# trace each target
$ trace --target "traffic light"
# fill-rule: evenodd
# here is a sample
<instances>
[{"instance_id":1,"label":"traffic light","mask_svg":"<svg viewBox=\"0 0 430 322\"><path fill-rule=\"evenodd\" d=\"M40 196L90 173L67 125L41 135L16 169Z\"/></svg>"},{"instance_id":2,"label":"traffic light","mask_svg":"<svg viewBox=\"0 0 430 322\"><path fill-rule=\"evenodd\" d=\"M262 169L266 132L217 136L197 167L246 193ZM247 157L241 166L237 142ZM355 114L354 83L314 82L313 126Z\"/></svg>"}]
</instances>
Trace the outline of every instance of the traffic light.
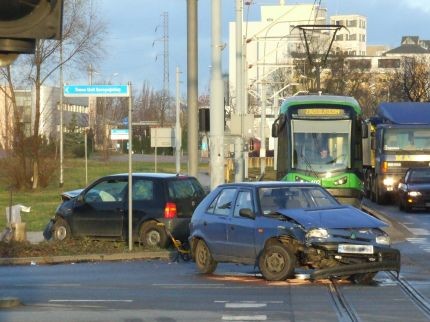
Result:
<instances>
[{"instance_id":1,"label":"traffic light","mask_svg":"<svg viewBox=\"0 0 430 322\"><path fill-rule=\"evenodd\" d=\"M61 39L62 33L62 22L63 0L11 0L0 2L0 66L9 64L21 53L34 53L36 39Z\"/></svg>"}]
</instances>

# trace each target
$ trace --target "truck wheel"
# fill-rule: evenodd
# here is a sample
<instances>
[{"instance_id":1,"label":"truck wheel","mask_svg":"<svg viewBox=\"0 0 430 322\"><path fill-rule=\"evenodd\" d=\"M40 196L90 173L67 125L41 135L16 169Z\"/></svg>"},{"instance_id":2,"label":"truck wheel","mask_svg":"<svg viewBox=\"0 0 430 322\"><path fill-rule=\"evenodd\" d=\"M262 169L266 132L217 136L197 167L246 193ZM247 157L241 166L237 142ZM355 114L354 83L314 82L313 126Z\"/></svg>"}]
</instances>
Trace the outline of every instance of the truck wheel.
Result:
<instances>
[{"instance_id":1,"label":"truck wheel","mask_svg":"<svg viewBox=\"0 0 430 322\"><path fill-rule=\"evenodd\" d=\"M270 245L265 248L259 258L259 267L262 274L265 279L269 281L276 281L285 280L293 274L295 267L296 263L296 259L294 254L292 250L288 247L284 245L280 245L274 244L275 245Z\"/></svg>"},{"instance_id":2,"label":"truck wheel","mask_svg":"<svg viewBox=\"0 0 430 322\"><path fill-rule=\"evenodd\" d=\"M376 191L375 183L372 177L370 180L370 198L372 202L376 202L376 193L375 189Z\"/></svg>"},{"instance_id":3,"label":"truck wheel","mask_svg":"<svg viewBox=\"0 0 430 322\"><path fill-rule=\"evenodd\" d=\"M379 185L378 182L375 182L376 194L376 200L377 204L382 205L386 203L386 197L384 193L380 191Z\"/></svg>"}]
</instances>

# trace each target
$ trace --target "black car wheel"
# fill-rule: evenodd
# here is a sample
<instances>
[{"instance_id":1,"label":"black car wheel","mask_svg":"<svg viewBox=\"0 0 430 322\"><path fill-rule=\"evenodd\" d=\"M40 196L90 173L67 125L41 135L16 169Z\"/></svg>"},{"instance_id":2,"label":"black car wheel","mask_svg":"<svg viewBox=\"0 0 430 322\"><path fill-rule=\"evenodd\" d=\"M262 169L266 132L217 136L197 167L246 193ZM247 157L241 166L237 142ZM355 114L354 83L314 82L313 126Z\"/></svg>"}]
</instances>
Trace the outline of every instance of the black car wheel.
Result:
<instances>
[{"instance_id":1,"label":"black car wheel","mask_svg":"<svg viewBox=\"0 0 430 322\"><path fill-rule=\"evenodd\" d=\"M265 248L259 259L259 267L262 274L265 279L271 281L276 281L285 280L293 274L295 267L296 263L296 259L294 254L292 250L288 247L283 245L270 245Z\"/></svg>"},{"instance_id":2,"label":"black car wheel","mask_svg":"<svg viewBox=\"0 0 430 322\"><path fill-rule=\"evenodd\" d=\"M360 284L367 285L372 283L373 281L373 279L377 273L378 272L371 272L369 273L363 273L351 275L349 278L350 281L356 284Z\"/></svg>"},{"instance_id":3,"label":"black car wheel","mask_svg":"<svg viewBox=\"0 0 430 322\"><path fill-rule=\"evenodd\" d=\"M53 226L53 236L54 240L58 241L62 241L67 240L71 238L71 235L70 228L66 221L62 218L58 218L55 222Z\"/></svg>"},{"instance_id":4,"label":"black car wheel","mask_svg":"<svg viewBox=\"0 0 430 322\"><path fill-rule=\"evenodd\" d=\"M214 272L216 268L217 264L217 263L213 258L208 247L204 241L203 240L199 240L196 246L195 253L195 260L197 268L198 269L200 273L206 274L210 274Z\"/></svg>"},{"instance_id":5,"label":"black car wheel","mask_svg":"<svg viewBox=\"0 0 430 322\"><path fill-rule=\"evenodd\" d=\"M166 232L164 226L157 225L157 223L153 221L147 222L142 225L139 232L139 243L146 247L153 247L166 248L168 244L168 240Z\"/></svg>"}]
</instances>

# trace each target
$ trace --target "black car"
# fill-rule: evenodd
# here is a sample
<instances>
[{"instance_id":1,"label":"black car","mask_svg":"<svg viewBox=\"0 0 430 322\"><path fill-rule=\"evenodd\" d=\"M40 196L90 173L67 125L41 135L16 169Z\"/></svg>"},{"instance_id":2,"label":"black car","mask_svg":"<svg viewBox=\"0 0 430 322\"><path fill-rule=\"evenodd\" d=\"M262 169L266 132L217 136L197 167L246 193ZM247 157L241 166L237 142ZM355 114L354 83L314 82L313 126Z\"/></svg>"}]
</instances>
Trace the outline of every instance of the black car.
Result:
<instances>
[{"instance_id":1,"label":"black car","mask_svg":"<svg viewBox=\"0 0 430 322\"><path fill-rule=\"evenodd\" d=\"M411 168L407 170L404 177L400 180L398 188L398 195L399 209L404 210L408 212L412 210L413 207L420 208L430 208L430 167L423 167L421 168Z\"/></svg>"},{"instance_id":2,"label":"black car","mask_svg":"<svg viewBox=\"0 0 430 322\"><path fill-rule=\"evenodd\" d=\"M189 176L158 173L133 173L132 197L133 217L132 221L133 240L138 241L146 246L166 247L170 241L165 229L169 230L176 239L186 241L189 234L189 224L193 211L204 197L205 193L201 185L196 178ZM84 189L67 192L62 194L62 202L57 209L54 217L50 222L45 230L44 235L46 239L63 240L74 237L85 237L106 238L125 241L128 237L128 173L105 176L97 180Z\"/></svg>"},{"instance_id":3,"label":"black car","mask_svg":"<svg viewBox=\"0 0 430 322\"><path fill-rule=\"evenodd\" d=\"M193 257L200 272L206 274L212 273L216 268L218 262L231 262L258 266L264 278L268 280L283 280L294 276L295 269L308 270L311 279L328 278L347 278L359 283L369 283L378 271L400 271L400 252L390 247L390 237L381 229L388 225L350 205L342 205L320 185L311 183L273 182L248 182L220 185L207 196L196 209L191 220L189 240Z\"/></svg>"}]
</instances>

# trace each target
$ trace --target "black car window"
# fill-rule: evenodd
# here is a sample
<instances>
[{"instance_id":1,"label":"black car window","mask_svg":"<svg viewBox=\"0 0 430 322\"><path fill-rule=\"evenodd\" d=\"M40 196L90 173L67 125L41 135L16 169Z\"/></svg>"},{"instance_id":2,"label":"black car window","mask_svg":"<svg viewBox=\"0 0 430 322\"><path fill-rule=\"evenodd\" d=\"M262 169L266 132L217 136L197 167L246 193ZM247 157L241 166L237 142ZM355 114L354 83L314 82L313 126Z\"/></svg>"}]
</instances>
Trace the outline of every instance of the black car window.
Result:
<instances>
[{"instance_id":1,"label":"black car window","mask_svg":"<svg viewBox=\"0 0 430 322\"><path fill-rule=\"evenodd\" d=\"M170 199L183 199L197 197L203 197L204 193L203 188L194 180L190 178L186 179L181 179L168 181L168 187L169 195Z\"/></svg>"},{"instance_id":2,"label":"black car window","mask_svg":"<svg viewBox=\"0 0 430 322\"><path fill-rule=\"evenodd\" d=\"M233 216L238 217L240 217L239 213L241 209L248 208L254 211L253 202L251 191L239 191L236 201Z\"/></svg>"},{"instance_id":3,"label":"black car window","mask_svg":"<svg viewBox=\"0 0 430 322\"><path fill-rule=\"evenodd\" d=\"M154 196L154 182L151 180L140 179L133 182L133 186L132 191L133 200L140 201L144 201L153 200Z\"/></svg>"},{"instance_id":4,"label":"black car window","mask_svg":"<svg viewBox=\"0 0 430 322\"><path fill-rule=\"evenodd\" d=\"M430 182L430 169L428 170L413 170L409 172L409 179L407 179L409 182L414 183L419 183Z\"/></svg>"},{"instance_id":5,"label":"black car window","mask_svg":"<svg viewBox=\"0 0 430 322\"><path fill-rule=\"evenodd\" d=\"M232 208L233 203L236 189L228 188L227 189L223 189L215 199L210 205L207 210L208 213L212 213L217 215L221 215L225 216L229 215Z\"/></svg>"},{"instance_id":6,"label":"black car window","mask_svg":"<svg viewBox=\"0 0 430 322\"><path fill-rule=\"evenodd\" d=\"M84 198L86 202L90 203L97 202L113 202L122 201L124 198L124 192L127 185L127 180L112 179L110 180L103 181L97 184L87 191Z\"/></svg>"}]
</instances>

